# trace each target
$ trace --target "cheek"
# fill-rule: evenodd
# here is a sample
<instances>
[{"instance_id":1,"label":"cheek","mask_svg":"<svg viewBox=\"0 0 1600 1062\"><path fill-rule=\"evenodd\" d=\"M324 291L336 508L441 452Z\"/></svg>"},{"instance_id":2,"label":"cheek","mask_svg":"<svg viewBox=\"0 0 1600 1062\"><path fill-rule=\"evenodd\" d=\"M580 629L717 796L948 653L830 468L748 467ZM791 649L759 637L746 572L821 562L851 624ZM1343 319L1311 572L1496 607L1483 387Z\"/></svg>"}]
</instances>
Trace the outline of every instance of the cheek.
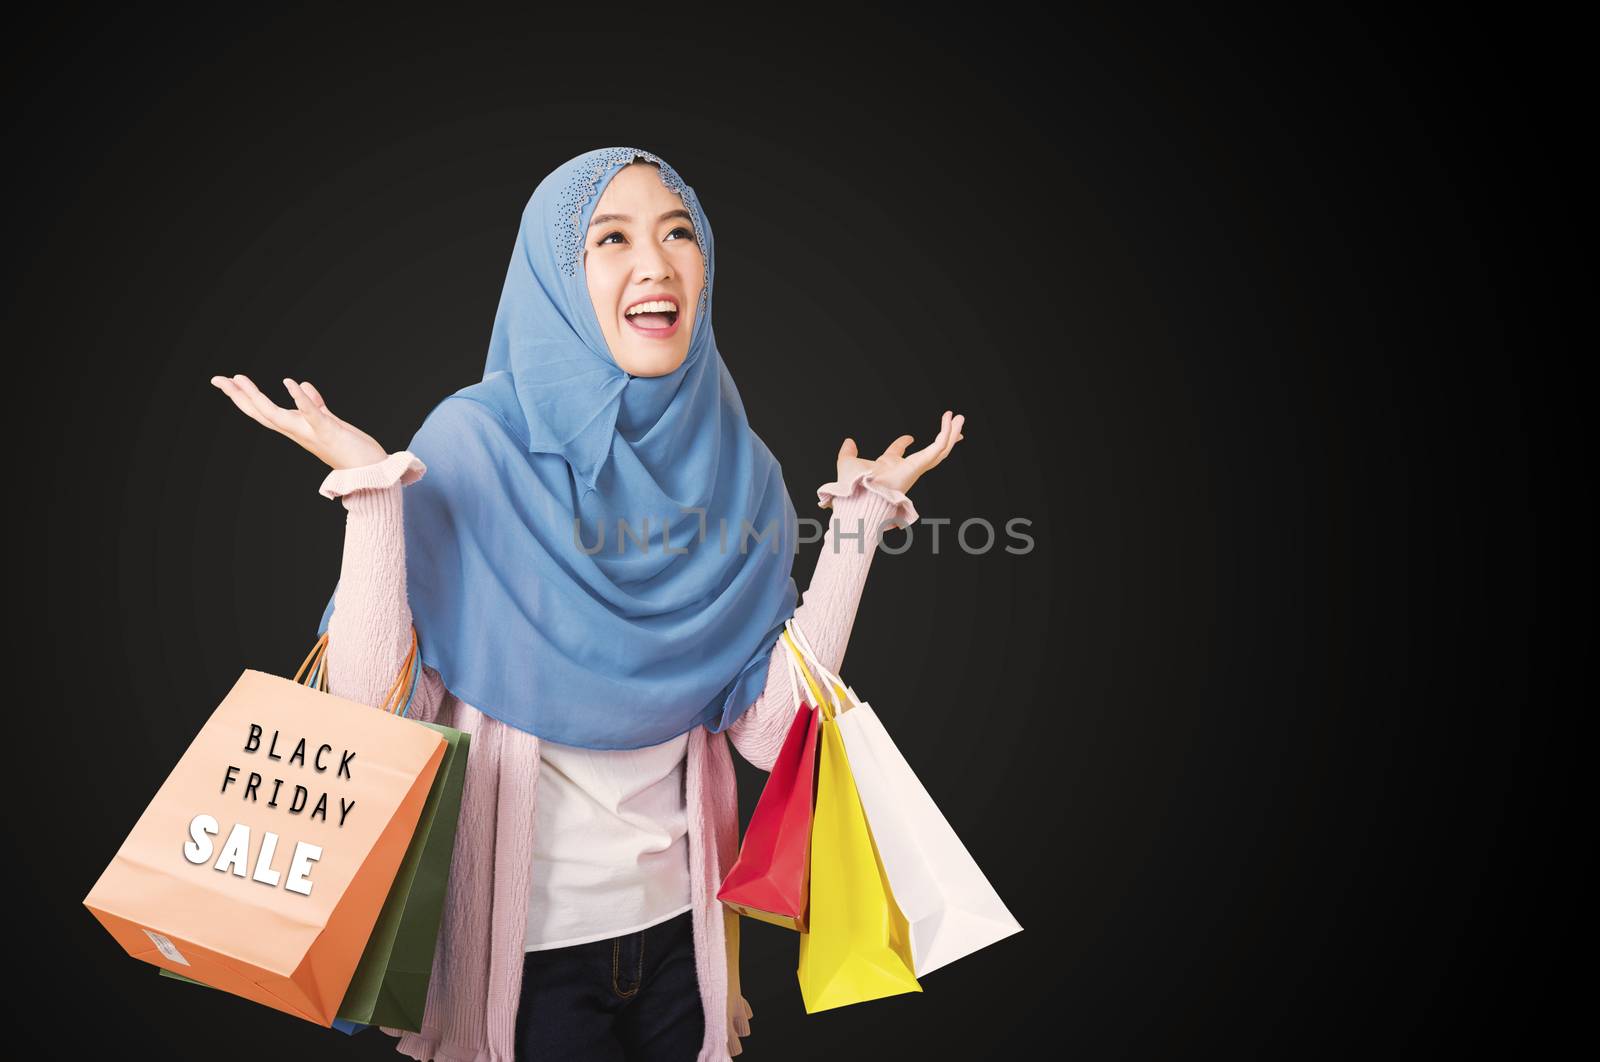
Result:
<instances>
[{"instance_id":1,"label":"cheek","mask_svg":"<svg viewBox=\"0 0 1600 1062\"><path fill-rule=\"evenodd\" d=\"M586 274L588 292L593 310L597 319L603 327L612 328L616 324L614 311L615 295L604 276L590 272Z\"/></svg>"}]
</instances>

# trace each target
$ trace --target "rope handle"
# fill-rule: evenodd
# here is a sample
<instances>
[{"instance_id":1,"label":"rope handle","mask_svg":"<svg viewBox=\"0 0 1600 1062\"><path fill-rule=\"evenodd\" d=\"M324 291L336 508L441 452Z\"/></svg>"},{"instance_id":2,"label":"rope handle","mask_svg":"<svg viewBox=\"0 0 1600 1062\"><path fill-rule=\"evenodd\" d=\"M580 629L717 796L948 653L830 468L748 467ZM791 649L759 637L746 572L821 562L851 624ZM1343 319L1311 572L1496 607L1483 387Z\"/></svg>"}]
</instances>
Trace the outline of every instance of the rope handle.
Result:
<instances>
[{"instance_id":1,"label":"rope handle","mask_svg":"<svg viewBox=\"0 0 1600 1062\"><path fill-rule=\"evenodd\" d=\"M797 645L792 635L798 633L798 628L793 626L791 621L786 621L784 639L791 652L791 663L796 665L811 691L814 704L820 708L825 720L833 720L836 710L831 693L825 694L806 665L804 655Z\"/></svg>"},{"instance_id":2,"label":"rope handle","mask_svg":"<svg viewBox=\"0 0 1600 1062\"><path fill-rule=\"evenodd\" d=\"M798 655L795 651L785 652L788 679L791 695L797 709L801 706L807 704L807 700L801 694L799 684L803 683L814 690L815 686L804 673L801 667ZM810 702L813 706L817 704L814 694Z\"/></svg>"},{"instance_id":3,"label":"rope handle","mask_svg":"<svg viewBox=\"0 0 1600 1062\"><path fill-rule=\"evenodd\" d=\"M798 625L794 624L789 628L808 664L821 676L830 697L834 700L837 712L847 711L860 703L853 690L846 693L847 687L841 677L821 663L820 660Z\"/></svg>"},{"instance_id":4,"label":"rope handle","mask_svg":"<svg viewBox=\"0 0 1600 1062\"><path fill-rule=\"evenodd\" d=\"M416 628L413 624L410 648L397 676L379 708L384 711L407 718L419 679L421 666ZM326 652L329 640L329 632L324 632L318 640L295 674L294 681L325 693L329 692L327 677ZM409 676L409 682L402 705L400 699L400 691ZM308 666L311 672L302 684L302 677L307 675Z\"/></svg>"}]
</instances>

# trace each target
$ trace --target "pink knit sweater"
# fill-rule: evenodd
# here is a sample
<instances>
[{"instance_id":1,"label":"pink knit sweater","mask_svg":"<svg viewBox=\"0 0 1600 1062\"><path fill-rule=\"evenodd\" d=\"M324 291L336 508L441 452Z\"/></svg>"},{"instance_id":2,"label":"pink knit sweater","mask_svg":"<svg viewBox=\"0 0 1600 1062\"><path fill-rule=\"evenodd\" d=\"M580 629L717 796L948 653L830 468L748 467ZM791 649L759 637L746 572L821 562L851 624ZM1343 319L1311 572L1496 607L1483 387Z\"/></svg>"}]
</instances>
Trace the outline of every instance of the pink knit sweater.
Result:
<instances>
[{"instance_id":1,"label":"pink knit sweater","mask_svg":"<svg viewBox=\"0 0 1600 1062\"><path fill-rule=\"evenodd\" d=\"M534 802L540 759L538 738L478 711L446 690L436 670L423 666L409 715L467 731L472 737L459 826L421 1034L385 1027L405 1056L454 1062L513 1062L515 1021L520 994L533 848ZM738 915L724 908L715 895L739 850L737 788L725 733L743 757L763 771L770 770L795 713L781 640L774 645L764 694L723 733L711 734L703 725L690 732L686 769L694 951L707 1032L697 1062L730 1059L731 1014L744 1015L738 968ZM330 472L319 493L340 500L348 512L341 572L326 652L329 691L338 697L381 705L409 649L413 621L406 590L402 488L422 477L427 467L413 454L402 450L370 465ZM907 495L874 483L870 472L818 488L819 507L835 509L810 586L798 605L794 619L825 666L838 673L869 568L886 521L909 526L918 516Z\"/></svg>"}]
</instances>

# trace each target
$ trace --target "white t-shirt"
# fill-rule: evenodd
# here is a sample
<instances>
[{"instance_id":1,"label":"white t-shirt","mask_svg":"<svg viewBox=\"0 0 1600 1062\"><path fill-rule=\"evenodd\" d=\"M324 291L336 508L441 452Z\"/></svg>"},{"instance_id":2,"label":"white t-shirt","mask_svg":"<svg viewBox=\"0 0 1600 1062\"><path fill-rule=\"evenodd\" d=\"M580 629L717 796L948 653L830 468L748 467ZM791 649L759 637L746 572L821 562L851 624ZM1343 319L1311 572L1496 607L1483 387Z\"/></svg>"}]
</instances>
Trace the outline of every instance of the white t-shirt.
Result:
<instances>
[{"instance_id":1,"label":"white t-shirt","mask_svg":"<svg viewBox=\"0 0 1600 1062\"><path fill-rule=\"evenodd\" d=\"M536 797L533 864L524 950L540 950L594 941L641 930L692 908L687 831L686 761L688 733L658 745L636 750L596 750L562 745L542 738Z\"/></svg>"}]
</instances>

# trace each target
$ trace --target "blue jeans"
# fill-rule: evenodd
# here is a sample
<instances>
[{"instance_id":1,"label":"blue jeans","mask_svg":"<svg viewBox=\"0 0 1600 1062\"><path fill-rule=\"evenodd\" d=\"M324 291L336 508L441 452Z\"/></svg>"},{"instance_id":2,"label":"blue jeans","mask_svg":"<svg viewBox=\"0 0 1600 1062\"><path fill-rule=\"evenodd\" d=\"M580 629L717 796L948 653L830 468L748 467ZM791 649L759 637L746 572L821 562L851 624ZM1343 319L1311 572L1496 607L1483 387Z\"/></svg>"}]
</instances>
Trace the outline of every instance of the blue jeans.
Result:
<instances>
[{"instance_id":1,"label":"blue jeans","mask_svg":"<svg viewBox=\"0 0 1600 1062\"><path fill-rule=\"evenodd\" d=\"M691 910L677 916L643 930L607 939L552 949L526 951L515 1033L515 1057L543 1062L692 1062L698 1055L706 1033L694 954Z\"/></svg>"}]
</instances>

